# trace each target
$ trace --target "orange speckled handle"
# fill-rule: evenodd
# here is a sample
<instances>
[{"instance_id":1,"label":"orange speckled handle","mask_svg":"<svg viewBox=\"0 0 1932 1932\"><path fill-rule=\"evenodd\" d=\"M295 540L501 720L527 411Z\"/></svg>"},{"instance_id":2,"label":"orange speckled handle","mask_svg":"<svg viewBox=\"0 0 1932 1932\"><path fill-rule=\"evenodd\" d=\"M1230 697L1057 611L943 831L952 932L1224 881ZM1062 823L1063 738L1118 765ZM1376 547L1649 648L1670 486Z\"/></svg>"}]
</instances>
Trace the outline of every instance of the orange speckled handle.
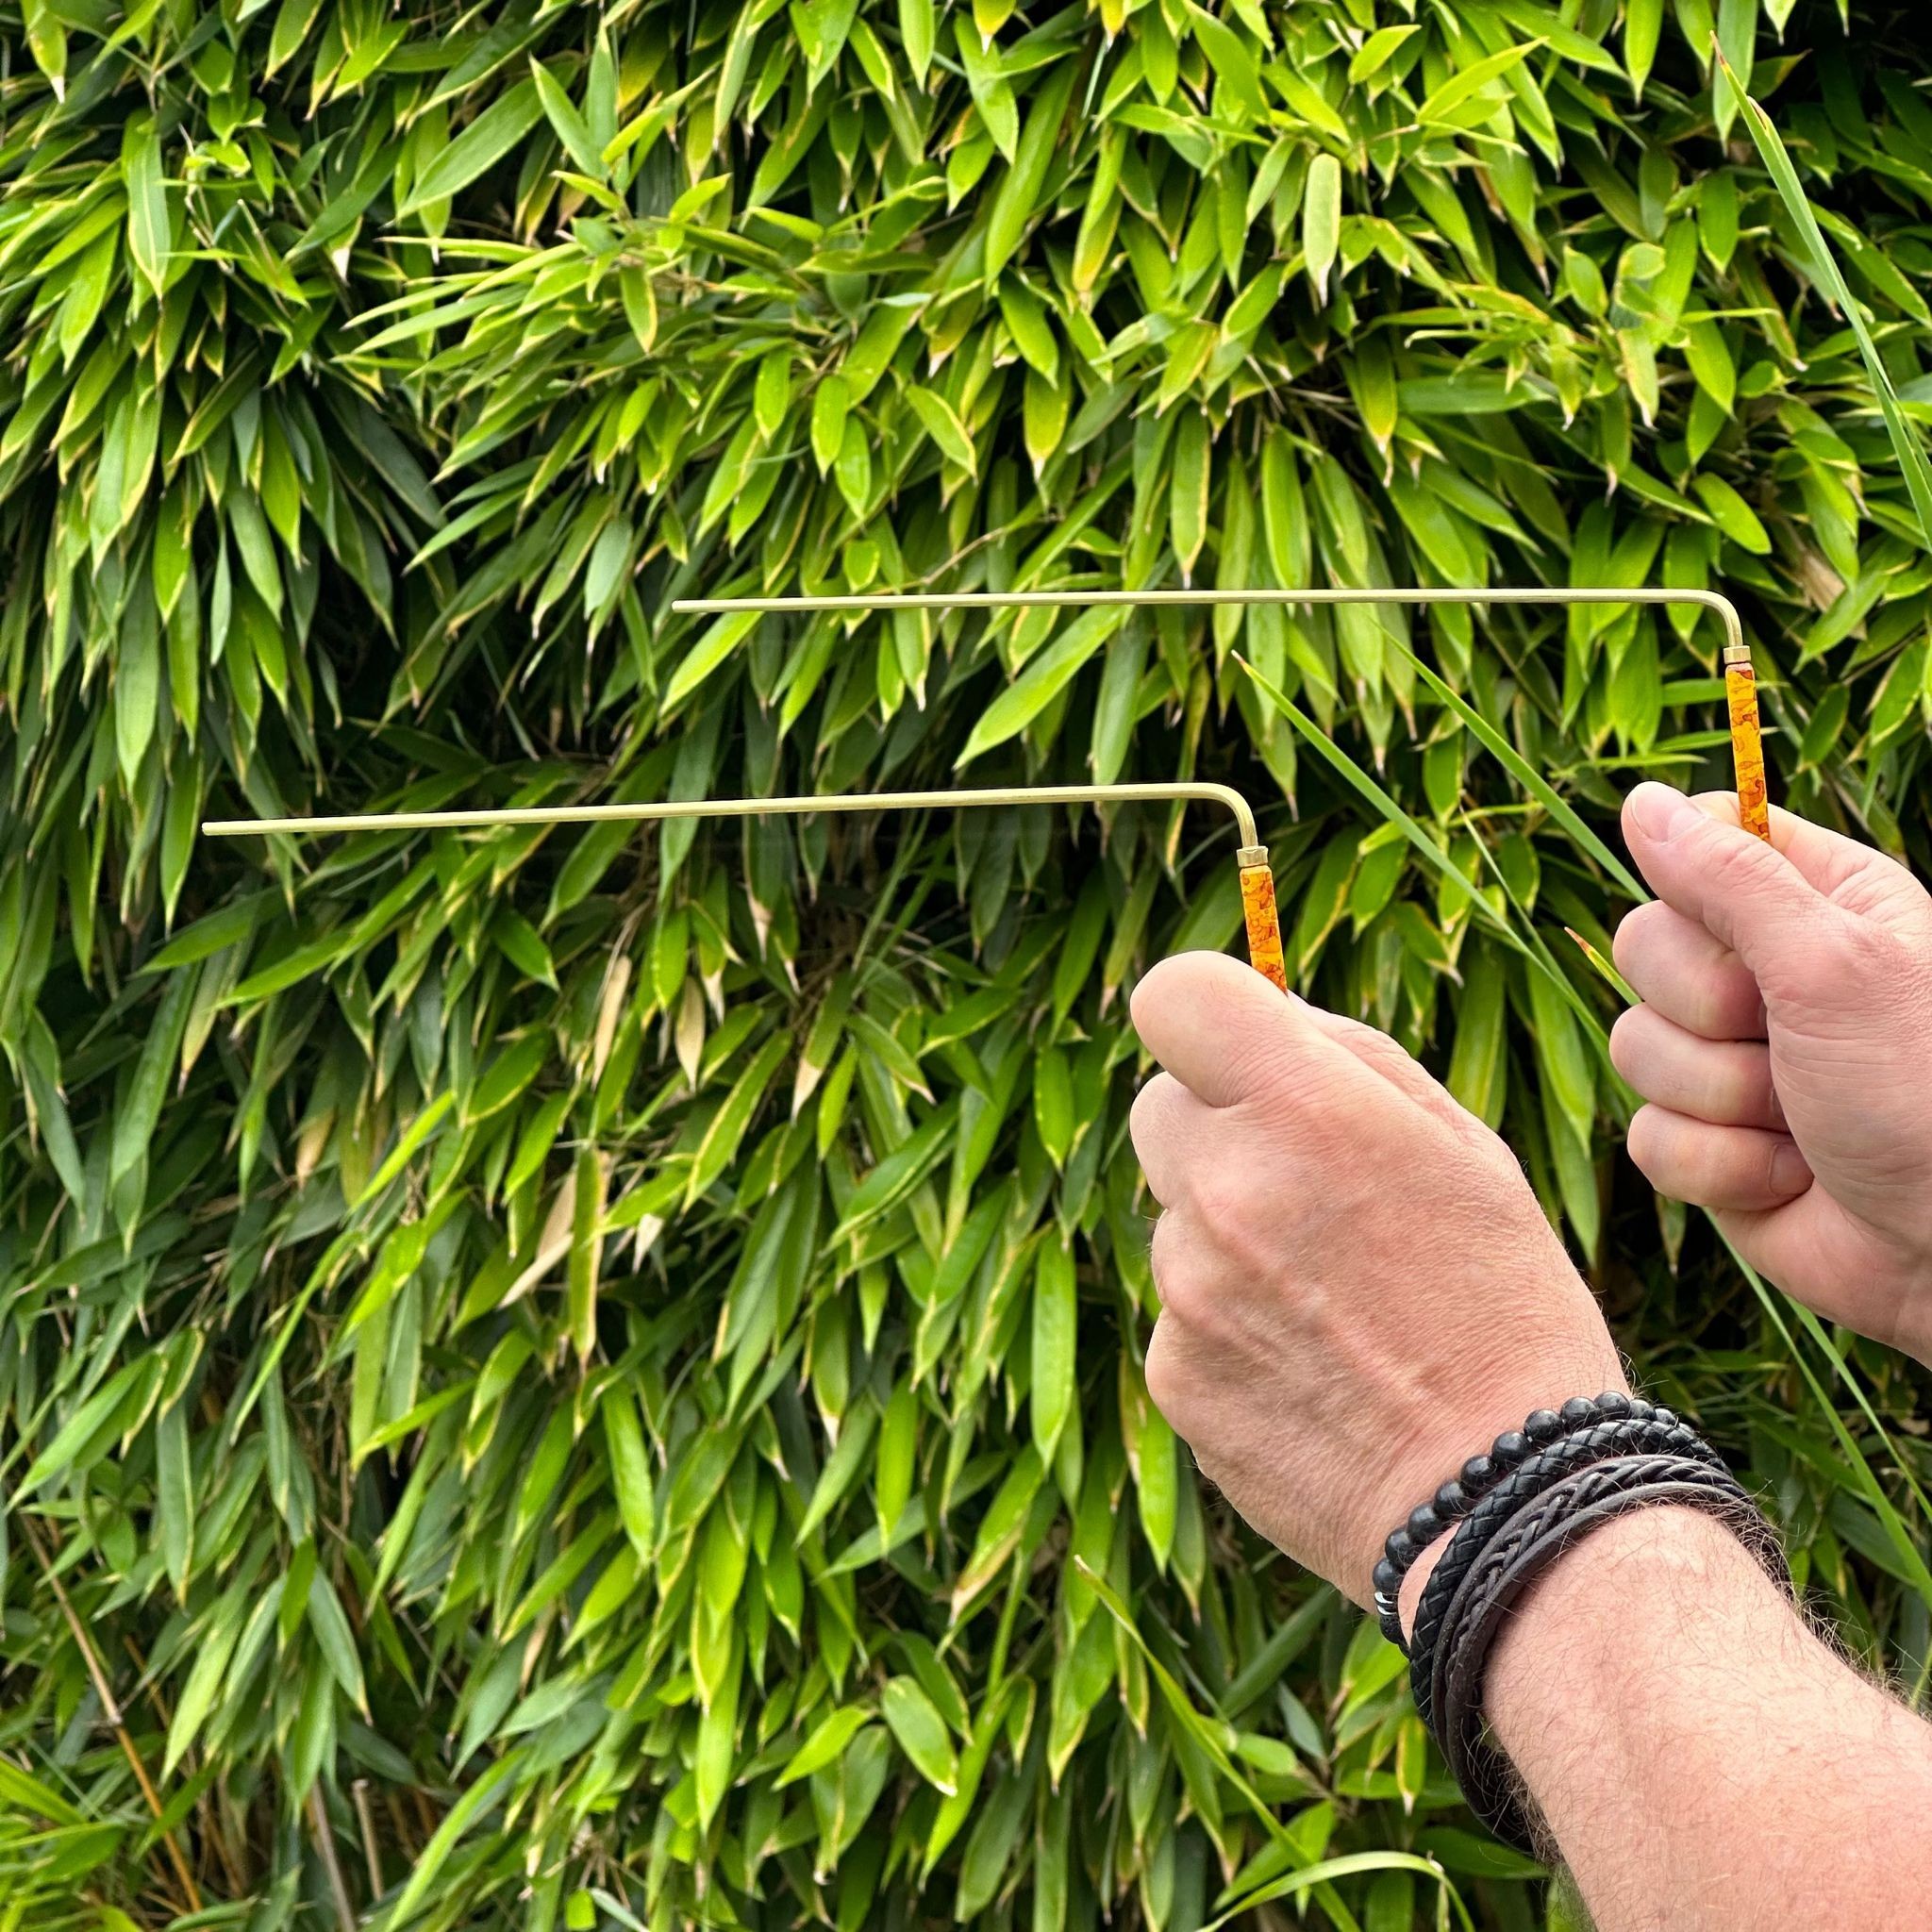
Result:
<instances>
[{"instance_id":1,"label":"orange speckled handle","mask_svg":"<svg viewBox=\"0 0 1932 1932\"><path fill-rule=\"evenodd\" d=\"M1766 779L1757 700L1755 672L1749 664L1733 664L1725 666L1725 688L1733 749L1740 824L1760 839L1769 841L1770 832Z\"/></svg>"},{"instance_id":2,"label":"orange speckled handle","mask_svg":"<svg viewBox=\"0 0 1932 1932\"><path fill-rule=\"evenodd\" d=\"M1249 955L1253 967L1284 993L1289 990L1272 870L1265 864L1241 866L1240 880Z\"/></svg>"}]
</instances>

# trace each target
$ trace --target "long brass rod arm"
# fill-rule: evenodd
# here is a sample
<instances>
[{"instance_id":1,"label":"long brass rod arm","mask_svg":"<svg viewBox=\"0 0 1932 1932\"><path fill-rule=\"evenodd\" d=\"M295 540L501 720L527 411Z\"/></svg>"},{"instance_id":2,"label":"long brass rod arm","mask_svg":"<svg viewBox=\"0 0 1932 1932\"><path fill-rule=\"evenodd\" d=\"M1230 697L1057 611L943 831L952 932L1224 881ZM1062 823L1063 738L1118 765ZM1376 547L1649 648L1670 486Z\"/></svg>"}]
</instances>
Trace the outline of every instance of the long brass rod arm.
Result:
<instances>
[{"instance_id":1,"label":"long brass rod arm","mask_svg":"<svg viewBox=\"0 0 1932 1932\"><path fill-rule=\"evenodd\" d=\"M1740 616L1727 596L1708 590L1593 587L1557 588L1523 587L1483 588L1404 587L1146 591L1031 591L987 592L892 592L781 597L693 598L674 600L671 610L685 614L778 613L789 612L1041 608L1369 605L1693 605L1717 612L1724 624L1727 646L1744 647Z\"/></svg>"},{"instance_id":2,"label":"long brass rod arm","mask_svg":"<svg viewBox=\"0 0 1932 1932\"><path fill-rule=\"evenodd\" d=\"M1241 848L1257 843L1253 809L1243 796L1228 785L1192 781L1174 783L1021 787L834 794L769 798L675 801L598 806L381 813L205 822L201 830L212 838L271 833L328 834L414 829L472 829L521 825L747 817L819 813L1058 804L1197 801L1219 803L1234 815Z\"/></svg>"}]
</instances>

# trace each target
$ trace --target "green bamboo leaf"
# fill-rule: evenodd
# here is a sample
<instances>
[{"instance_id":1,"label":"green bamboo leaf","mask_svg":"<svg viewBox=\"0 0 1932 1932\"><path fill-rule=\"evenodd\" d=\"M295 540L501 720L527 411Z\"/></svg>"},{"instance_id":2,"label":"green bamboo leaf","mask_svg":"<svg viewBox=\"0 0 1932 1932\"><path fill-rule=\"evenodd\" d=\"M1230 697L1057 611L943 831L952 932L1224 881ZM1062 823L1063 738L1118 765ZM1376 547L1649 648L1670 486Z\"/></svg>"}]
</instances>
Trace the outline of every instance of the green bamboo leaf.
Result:
<instances>
[{"instance_id":1,"label":"green bamboo leaf","mask_svg":"<svg viewBox=\"0 0 1932 1932\"><path fill-rule=\"evenodd\" d=\"M755 614L738 614L721 618L709 626L676 669L666 687L662 700L666 710L675 708L706 680L757 627L759 621Z\"/></svg>"},{"instance_id":2,"label":"green bamboo leaf","mask_svg":"<svg viewBox=\"0 0 1932 1932\"><path fill-rule=\"evenodd\" d=\"M972 439L958 417L945 400L933 391L915 385L907 390L907 398L927 431L947 459L972 475L977 475L977 459Z\"/></svg>"},{"instance_id":3,"label":"green bamboo leaf","mask_svg":"<svg viewBox=\"0 0 1932 1932\"><path fill-rule=\"evenodd\" d=\"M443 200L468 186L503 159L542 117L544 110L536 81L528 80L517 85L487 108L428 164L396 212L397 220L405 219L432 203Z\"/></svg>"},{"instance_id":4,"label":"green bamboo leaf","mask_svg":"<svg viewBox=\"0 0 1932 1932\"><path fill-rule=\"evenodd\" d=\"M1340 163L1332 155L1320 154L1309 166L1303 207L1303 248L1305 267L1319 305L1326 302L1328 276L1338 255L1341 207L1341 180Z\"/></svg>"},{"instance_id":5,"label":"green bamboo leaf","mask_svg":"<svg viewBox=\"0 0 1932 1932\"><path fill-rule=\"evenodd\" d=\"M607 179L607 168L601 153L601 144L594 140L585 120L557 79L541 61L532 57L529 64L531 76L542 112L576 170L593 179Z\"/></svg>"},{"instance_id":6,"label":"green bamboo leaf","mask_svg":"<svg viewBox=\"0 0 1932 1932\"><path fill-rule=\"evenodd\" d=\"M813 1774L837 1761L854 1737L874 1719L875 1713L862 1707L846 1706L828 1713L787 1762L775 1782L779 1789Z\"/></svg>"},{"instance_id":7,"label":"green bamboo leaf","mask_svg":"<svg viewBox=\"0 0 1932 1932\"><path fill-rule=\"evenodd\" d=\"M637 1413L629 1391L619 1384L606 1390L598 1404L620 1516L625 1532L640 1559L649 1561L655 1549L655 1495L650 1467Z\"/></svg>"},{"instance_id":8,"label":"green bamboo leaf","mask_svg":"<svg viewBox=\"0 0 1932 1932\"><path fill-rule=\"evenodd\" d=\"M338 1594L325 1574L318 1568L311 1576L307 1602L307 1620L330 1672L341 1688L366 1715L368 1707L359 1655L354 1635Z\"/></svg>"},{"instance_id":9,"label":"green bamboo leaf","mask_svg":"<svg viewBox=\"0 0 1932 1932\"><path fill-rule=\"evenodd\" d=\"M1028 109L1014 158L995 193L988 218L985 241L985 273L995 277L1014 254L1042 193L1075 78L1071 64L1060 62L1041 86Z\"/></svg>"},{"instance_id":10,"label":"green bamboo leaf","mask_svg":"<svg viewBox=\"0 0 1932 1932\"><path fill-rule=\"evenodd\" d=\"M935 11L932 0L898 0L898 18L902 43L915 84L923 85L934 53Z\"/></svg>"},{"instance_id":11,"label":"green bamboo leaf","mask_svg":"<svg viewBox=\"0 0 1932 1932\"><path fill-rule=\"evenodd\" d=\"M775 1072L792 1048L790 1038L780 1035L766 1040L734 1084L708 1125L696 1150L685 1196L687 1203L693 1200L723 1172L735 1157L744 1134Z\"/></svg>"},{"instance_id":12,"label":"green bamboo leaf","mask_svg":"<svg viewBox=\"0 0 1932 1932\"><path fill-rule=\"evenodd\" d=\"M919 1400L915 1386L909 1378L897 1384L885 1408L878 1434L874 1487L877 1524L882 1541L891 1538L911 1497L917 1445Z\"/></svg>"},{"instance_id":13,"label":"green bamboo leaf","mask_svg":"<svg viewBox=\"0 0 1932 1932\"><path fill-rule=\"evenodd\" d=\"M127 233L129 257L158 296L162 291L172 240L159 134L152 115L140 115L129 122L123 137L122 170L127 199Z\"/></svg>"},{"instance_id":14,"label":"green bamboo leaf","mask_svg":"<svg viewBox=\"0 0 1932 1932\"><path fill-rule=\"evenodd\" d=\"M1043 1464L1051 1462L1074 1407L1076 1390L1077 1300L1074 1264L1070 1242L1050 1238L1041 1244L1034 1278L1030 1364L1032 1382L1030 1401L1033 1441Z\"/></svg>"},{"instance_id":15,"label":"green bamboo leaf","mask_svg":"<svg viewBox=\"0 0 1932 1932\"><path fill-rule=\"evenodd\" d=\"M1416 113L1419 123L1447 120L1456 110L1545 44L1544 39L1540 38L1492 53L1450 75L1426 97Z\"/></svg>"},{"instance_id":16,"label":"green bamboo leaf","mask_svg":"<svg viewBox=\"0 0 1932 1932\"><path fill-rule=\"evenodd\" d=\"M1693 487L1702 503L1724 535L1754 555L1766 555L1772 548L1771 538L1759 520L1732 485L1717 475L1704 473L1693 479Z\"/></svg>"},{"instance_id":17,"label":"green bamboo leaf","mask_svg":"<svg viewBox=\"0 0 1932 1932\"><path fill-rule=\"evenodd\" d=\"M163 1779L170 1778L212 1711L250 1606L238 1585L224 1592L209 1608L193 1651L193 1660L169 1724L161 1772Z\"/></svg>"},{"instance_id":18,"label":"green bamboo leaf","mask_svg":"<svg viewBox=\"0 0 1932 1932\"><path fill-rule=\"evenodd\" d=\"M957 1790L958 1771L957 1753L942 1719L922 1688L910 1677L893 1677L884 1686L880 1700L881 1716L901 1748L924 1779L948 1797Z\"/></svg>"},{"instance_id":19,"label":"green bamboo leaf","mask_svg":"<svg viewBox=\"0 0 1932 1932\"><path fill-rule=\"evenodd\" d=\"M1421 29L1412 25L1389 26L1378 29L1367 37L1351 59L1347 77L1352 84L1358 84L1380 71L1411 36Z\"/></svg>"},{"instance_id":20,"label":"green bamboo leaf","mask_svg":"<svg viewBox=\"0 0 1932 1932\"><path fill-rule=\"evenodd\" d=\"M513 1749L494 1762L467 1789L446 1813L425 1846L391 1909L393 1922L401 1926L419 1908L471 1824L492 1807L501 1789L519 1774L524 1760L523 1749Z\"/></svg>"},{"instance_id":21,"label":"green bamboo leaf","mask_svg":"<svg viewBox=\"0 0 1932 1932\"><path fill-rule=\"evenodd\" d=\"M498 1056L472 1093L464 1117L473 1123L487 1120L509 1105L532 1082L550 1056L551 1041L542 1034L528 1034Z\"/></svg>"},{"instance_id":22,"label":"green bamboo leaf","mask_svg":"<svg viewBox=\"0 0 1932 1932\"><path fill-rule=\"evenodd\" d=\"M1052 702L1122 623L1125 612L1117 608L1083 611L1054 643L1032 658L1019 678L997 696L980 717L955 763L956 771L1020 732Z\"/></svg>"},{"instance_id":23,"label":"green bamboo leaf","mask_svg":"<svg viewBox=\"0 0 1932 1932\"><path fill-rule=\"evenodd\" d=\"M194 1496L186 1412L178 1402L164 1409L156 1427L157 1485L164 1564L178 1599L185 1600L192 1563Z\"/></svg>"},{"instance_id":24,"label":"green bamboo leaf","mask_svg":"<svg viewBox=\"0 0 1932 1932\"><path fill-rule=\"evenodd\" d=\"M1208 426L1204 413L1191 409L1183 414L1175 437L1170 500L1172 540L1184 581L1191 581L1191 572L1205 543L1208 530L1211 466Z\"/></svg>"}]
</instances>

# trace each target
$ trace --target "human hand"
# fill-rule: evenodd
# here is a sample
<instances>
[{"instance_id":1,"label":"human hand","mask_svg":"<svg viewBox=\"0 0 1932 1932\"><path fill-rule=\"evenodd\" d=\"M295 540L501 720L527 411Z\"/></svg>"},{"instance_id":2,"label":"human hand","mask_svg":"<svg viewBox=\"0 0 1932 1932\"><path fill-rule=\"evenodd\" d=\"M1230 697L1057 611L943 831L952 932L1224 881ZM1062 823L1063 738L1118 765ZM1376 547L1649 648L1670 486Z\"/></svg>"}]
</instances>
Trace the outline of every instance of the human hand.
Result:
<instances>
[{"instance_id":1,"label":"human hand","mask_svg":"<svg viewBox=\"0 0 1932 1932\"><path fill-rule=\"evenodd\" d=\"M1610 1039L1617 1070L1649 1103L1631 1121L1629 1153L1661 1193L1713 1209L1724 1234L1754 1267L1824 1315L1932 1361L1932 898L1903 866L1857 842L1774 809L1772 846L1740 830L1729 793L1690 799L1662 784L1644 783L1624 803L1624 828L1635 862L1659 898L1626 914L1614 938L1616 964L1646 1004L1620 1016Z\"/></svg>"},{"instance_id":2,"label":"human hand","mask_svg":"<svg viewBox=\"0 0 1932 1932\"><path fill-rule=\"evenodd\" d=\"M1536 1408L1626 1385L1605 1322L1506 1146L1386 1035L1280 993L1250 969L1221 954L1194 953L1158 963L1135 989L1131 1013L1142 1041L1163 1067L1136 1097L1131 1132L1151 1191L1163 1208L1153 1240L1154 1274L1163 1301L1145 1363L1148 1390L1208 1476L1264 1536L1364 1604L1386 1535L1474 1456Z\"/></svg>"}]
</instances>

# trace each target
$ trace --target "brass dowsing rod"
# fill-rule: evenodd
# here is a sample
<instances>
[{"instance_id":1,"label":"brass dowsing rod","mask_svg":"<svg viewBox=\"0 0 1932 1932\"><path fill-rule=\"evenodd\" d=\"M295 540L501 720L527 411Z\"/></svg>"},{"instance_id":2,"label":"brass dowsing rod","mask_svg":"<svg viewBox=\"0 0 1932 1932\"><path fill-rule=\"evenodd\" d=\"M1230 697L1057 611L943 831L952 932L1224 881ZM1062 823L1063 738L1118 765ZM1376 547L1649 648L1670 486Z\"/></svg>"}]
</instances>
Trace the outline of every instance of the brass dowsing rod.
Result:
<instances>
[{"instance_id":1,"label":"brass dowsing rod","mask_svg":"<svg viewBox=\"0 0 1932 1932\"><path fill-rule=\"evenodd\" d=\"M658 821L885 810L946 809L1029 805L1207 802L1224 805L1233 815L1240 842L1237 857L1251 963L1285 992L1287 976L1266 848L1258 842L1253 808L1238 790L1206 780L1079 786L1039 786L812 795L769 798L675 801L600 806L381 813L204 822L200 829L209 837L234 837L252 834L337 834L420 829L488 829L515 825Z\"/></svg>"},{"instance_id":2,"label":"brass dowsing rod","mask_svg":"<svg viewBox=\"0 0 1932 1932\"><path fill-rule=\"evenodd\" d=\"M1039 804L1207 801L1221 803L1233 812L1241 843L1236 855L1251 964L1284 991L1287 982L1272 873L1246 799L1224 784L1185 781L1169 784L1022 787L815 795L768 799L698 800L585 807L521 808L204 822L203 833L220 838L259 833L327 834L413 829L484 829L517 825L789 815L831 811L962 808ZM1408 589L891 593L806 597L675 600L671 608L681 615L921 609L1258 605L1689 604L1718 610L1725 627L1726 683L1744 823L1761 837L1769 837L1752 670L1737 610L1725 597L1712 591L1592 589ZM1755 760L1756 800L1746 781Z\"/></svg>"},{"instance_id":3,"label":"brass dowsing rod","mask_svg":"<svg viewBox=\"0 0 1932 1932\"><path fill-rule=\"evenodd\" d=\"M1227 590L871 593L769 598L740 597L674 600L671 609L682 614L712 614L1041 608L1393 605L1609 605L1691 606L1716 611L1724 625L1723 667L1741 825L1764 841L1771 839L1753 659L1737 608L1722 592L1690 589L1585 587L1559 588L1505 587L1483 588L1404 587Z\"/></svg>"}]
</instances>

